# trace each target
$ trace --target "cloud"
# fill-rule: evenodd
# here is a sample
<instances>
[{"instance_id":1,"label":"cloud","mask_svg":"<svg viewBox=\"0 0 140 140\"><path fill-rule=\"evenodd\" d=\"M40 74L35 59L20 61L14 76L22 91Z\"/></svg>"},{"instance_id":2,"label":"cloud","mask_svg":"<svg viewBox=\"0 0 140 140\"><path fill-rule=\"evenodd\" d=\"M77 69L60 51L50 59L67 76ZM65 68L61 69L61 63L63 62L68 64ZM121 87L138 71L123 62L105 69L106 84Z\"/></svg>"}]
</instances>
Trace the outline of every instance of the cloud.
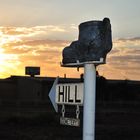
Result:
<instances>
[{"instance_id":1,"label":"cloud","mask_svg":"<svg viewBox=\"0 0 140 140\"><path fill-rule=\"evenodd\" d=\"M24 75L24 67L27 65L38 65L42 67L46 67L46 65L51 65L48 67L54 67L51 69L57 69L58 66L61 60L61 52L64 47L68 44L69 44L69 41L65 40L55 39L51 38L47 38L48 34L55 34L60 32L61 33L65 32L65 29L61 28L58 26L37 26L33 27L27 27L29 28L23 27L0 27L0 37L1 41L0 43L0 47L2 51L0 51L0 60L2 60L0 64L1 68L2 67L1 71L1 75L11 75L12 73L17 74ZM1 58L5 58L6 59L1 59ZM9 71L8 69L10 69L10 72Z\"/></svg>"},{"instance_id":2,"label":"cloud","mask_svg":"<svg viewBox=\"0 0 140 140\"><path fill-rule=\"evenodd\" d=\"M117 39L113 41L114 45L114 47L117 47L122 48L127 47L128 49L128 47L133 49L134 48L139 48L140 46L140 37L136 37L132 38L123 38Z\"/></svg>"},{"instance_id":3,"label":"cloud","mask_svg":"<svg viewBox=\"0 0 140 140\"><path fill-rule=\"evenodd\" d=\"M5 54L15 54L19 57L19 61L23 62L27 62L29 60L36 61L42 63L52 62L52 61L56 62L60 62L61 57L61 53L63 49L66 45L68 42L69 41L57 40L34 40L30 41L25 41L13 43L10 43L6 46L4 46L5 50L4 51Z\"/></svg>"},{"instance_id":4,"label":"cloud","mask_svg":"<svg viewBox=\"0 0 140 140\"><path fill-rule=\"evenodd\" d=\"M7 46L12 46L10 47L17 46L24 46L22 45L29 46L34 46L43 45L41 46L49 45L53 45L58 46L65 45L69 43L69 41L63 40L54 40L46 39L44 40L34 40L22 41L12 42L7 44Z\"/></svg>"},{"instance_id":5,"label":"cloud","mask_svg":"<svg viewBox=\"0 0 140 140\"><path fill-rule=\"evenodd\" d=\"M70 25L69 29L64 26L58 26L49 25L45 26L25 27L0 27L0 40L1 38L0 46L2 50L0 52L1 58L3 53L5 55L5 59L2 59L0 65L2 68L1 73L13 74L17 74L24 75L24 69L26 65L33 66L41 66L41 74L45 76L45 75L52 76L56 76L58 75L63 76L65 73L74 76L79 77L80 73L79 73L74 69L68 69L60 67L60 63L62 59L62 52L63 48L69 45L71 41L71 37L69 37L70 32L76 30L75 25ZM140 66L140 37L136 37L132 38L123 38L117 39L113 41L113 47L112 51L108 54L107 59L107 64L98 67L99 73L107 78L123 79L127 78L131 78L133 79L132 75L134 75L134 78L140 79L140 70L139 72ZM6 69L10 69L10 73L8 70Z\"/></svg>"},{"instance_id":6,"label":"cloud","mask_svg":"<svg viewBox=\"0 0 140 140\"><path fill-rule=\"evenodd\" d=\"M100 66L99 69L100 73L105 76L109 78L115 78L119 79L119 78L123 79L140 79L140 70L139 72L140 66L140 37L137 37L133 38L123 38L117 39L113 41L113 47L112 51L108 54L107 60L107 64L103 66ZM132 75L134 75L134 77L132 78ZM136 75L138 76L135 76Z\"/></svg>"},{"instance_id":7,"label":"cloud","mask_svg":"<svg viewBox=\"0 0 140 140\"><path fill-rule=\"evenodd\" d=\"M23 27L0 27L0 30L2 34L2 35L1 39L5 41L1 44L1 46L4 50L4 53L7 54L16 54L20 59L23 55L25 60L27 56L27 59L31 54L34 58L34 55L37 59L41 59L42 61L42 57L45 58L45 56L49 56L52 54L56 55L56 51L57 53L57 57L59 52L60 55L60 50L61 52L63 48L69 44L69 41L65 40L59 40L49 39L46 37L41 38L44 36L48 33L52 34L52 31L55 35L55 33L60 32L65 32L65 31L62 27L49 25L47 26L43 26L27 27L29 28ZM40 36L42 37L37 37ZM40 58L37 58L38 57ZM35 61L35 58L34 59Z\"/></svg>"},{"instance_id":8,"label":"cloud","mask_svg":"<svg viewBox=\"0 0 140 140\"><path fill-rule=\"evenodd\" d=\"M132 41L140 41L140 37L136 37L132 38L119 38L118 41L125 41L123 42Z\"/></svg>"}]
</instances>

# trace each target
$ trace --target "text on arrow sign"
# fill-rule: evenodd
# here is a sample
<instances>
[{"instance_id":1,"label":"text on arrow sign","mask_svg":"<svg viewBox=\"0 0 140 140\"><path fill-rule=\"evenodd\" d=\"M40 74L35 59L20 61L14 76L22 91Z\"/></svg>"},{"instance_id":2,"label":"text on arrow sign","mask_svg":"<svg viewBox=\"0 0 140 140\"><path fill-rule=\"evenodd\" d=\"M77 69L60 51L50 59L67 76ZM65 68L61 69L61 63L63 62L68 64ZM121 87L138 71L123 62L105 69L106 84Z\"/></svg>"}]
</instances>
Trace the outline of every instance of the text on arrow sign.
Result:
<instances>
[{"instance_id":1,"label":"text on arrow sign","mask_svg":"<svg viewBox=\"0 0 140 140\"><path fill-rule=\"evenodd\" d=\"M62 104L77 105L82 105L83 103L83 83L67 83L63 84L57 84L56 87L56 103L58 104Z\"/></svg>"}]
</instances>

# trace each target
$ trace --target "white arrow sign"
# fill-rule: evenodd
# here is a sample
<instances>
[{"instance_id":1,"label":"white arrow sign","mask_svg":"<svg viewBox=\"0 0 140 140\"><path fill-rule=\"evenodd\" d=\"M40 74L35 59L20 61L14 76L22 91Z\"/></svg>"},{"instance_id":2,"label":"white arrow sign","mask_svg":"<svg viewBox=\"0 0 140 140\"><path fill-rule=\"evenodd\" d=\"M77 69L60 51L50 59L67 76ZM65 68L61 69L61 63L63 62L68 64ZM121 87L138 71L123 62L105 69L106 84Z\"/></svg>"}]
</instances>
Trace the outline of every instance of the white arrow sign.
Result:
<instances>
[{"instance_id":1,"label":"white arrow sign","mask_svg":"<svg viewBox=\"0 0 140 140\"><path fill-rule=\"evenodd\" d=\"M56 112L58 112L58 104L76 105L83 105L83 83L64 83L58 84L58 81L59 77L57 77L53 84L53 85L49 93L49 97Z\"/></svg>"},{"instance_id":2,"label":"white arrow sign","mask_svg":"<svg viewBox=\"0 0 140 140\"><path fill-rule=\"evenodd\" d=\"M53 85L49 93L49 97L51 101L51 103L52 103L54 108L57 113L58 111L58 105L56 103L56 86L58 83L58 81L59 77L57 77L53 84Z\"/></svg>"}]
</instances>

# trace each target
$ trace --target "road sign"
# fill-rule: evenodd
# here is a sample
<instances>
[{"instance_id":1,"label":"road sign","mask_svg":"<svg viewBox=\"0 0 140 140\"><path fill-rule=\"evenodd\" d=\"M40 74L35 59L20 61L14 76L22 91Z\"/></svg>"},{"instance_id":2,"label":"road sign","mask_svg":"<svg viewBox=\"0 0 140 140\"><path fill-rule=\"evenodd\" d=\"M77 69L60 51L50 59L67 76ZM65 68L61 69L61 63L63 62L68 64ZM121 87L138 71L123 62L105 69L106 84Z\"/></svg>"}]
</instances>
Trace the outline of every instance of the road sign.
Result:
<instances>
[{"instance_id":1,"label":"road sign","mask_svg":"<svg viewBox=\"0 0 140 140\"><path fill-rule=\"evenodd\" d=\"M75 105L82 105L83 103L83 83L66 83L64 84L57 84L56 87L56 103L59 104Z\"/></svg>"},{"instance_id":2,"label":"road sign","mask_svg":"<svg viewBox=\"0 0 140 140\"><path fill-rule=\"evenodd\" d=\"M60 124L64 125L75 126L77 127L80 126L80 122L79 115L80 114L79 105L83 105L83 83L70 83L58 84L58 81L59 77L57 77L50 91L49 96L50 99L56 112L58 112L58 103L60 106L61 104L63 108L62 111L62 117L60 117ZM75 105L77 106L76 113L76 118L69 118L65 117L65 105Z\"/></svg>"}]
</instances>

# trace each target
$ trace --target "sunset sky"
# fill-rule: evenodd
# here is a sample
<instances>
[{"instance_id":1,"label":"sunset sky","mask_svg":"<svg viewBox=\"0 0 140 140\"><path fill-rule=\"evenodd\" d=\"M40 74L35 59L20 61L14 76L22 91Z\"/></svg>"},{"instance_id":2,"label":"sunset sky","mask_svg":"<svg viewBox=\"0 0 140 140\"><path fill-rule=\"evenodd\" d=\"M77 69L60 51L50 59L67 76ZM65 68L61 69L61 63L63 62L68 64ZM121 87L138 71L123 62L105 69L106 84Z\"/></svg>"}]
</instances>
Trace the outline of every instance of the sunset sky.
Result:
<instances>
[{"instance_id":1,"label":"sunset sky","mask_svg":"<svg viewBox=\"0 0 140 140\"><path fill-rule=\"evenodd\" d=\"M74 68L63 68L59 65L62 60L62 56L61 56L63 48L69 45L72 41L77 40L78 34L78 25L82 22L93 20L101 20L105 17L109 17L111 22L112 27L113 47L112 51L108 54L107 59L107 64L98 67L99 74L109 79L119 79L140 80L140 0L0 0L0 69L0 78L4 78L8 77L12 75L25 75L25 66L41 66L41 76L63 76L67 73L67 77L79 77L81 73L84 73L82 68L79 72Z\"/></svg>"}]
</instances>

